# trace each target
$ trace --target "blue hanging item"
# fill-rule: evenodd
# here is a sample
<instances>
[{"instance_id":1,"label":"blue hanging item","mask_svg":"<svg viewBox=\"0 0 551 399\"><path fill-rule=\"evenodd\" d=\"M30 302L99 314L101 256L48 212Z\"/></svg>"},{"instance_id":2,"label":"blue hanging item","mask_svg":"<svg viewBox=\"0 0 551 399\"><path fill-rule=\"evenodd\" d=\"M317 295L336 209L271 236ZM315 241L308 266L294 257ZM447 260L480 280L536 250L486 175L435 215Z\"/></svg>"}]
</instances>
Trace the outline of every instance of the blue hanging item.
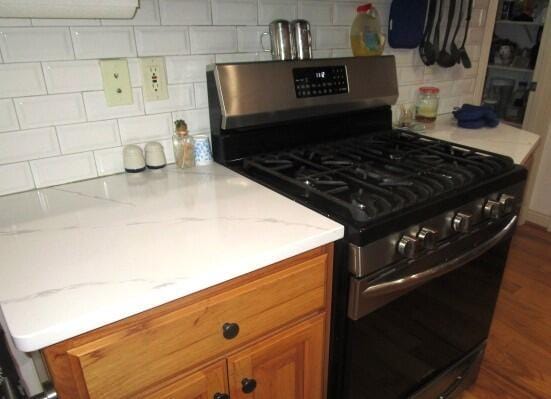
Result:
<instances>
[{"instance_id":1,"label":"blue hanging item","mask_svg":"<svg viewBox=\"0 0 551 399\"><path fill-rule=\"evenodd\" d=\"M464 104L462 107L452 112L454 116L457 119L459 127L470 129L477 129L485 127L495 127L499 125L499 119L495 111L488 107L484 106L477 106L469 104Z\"/></svg>"},{"instance_id":2,"label":"blue hanging item","mask_svg":"<svg viewBox=\"0 0 551 399\"><path fill-rule=\"evenodd\" d=\"M418 47L422 40L426 16L428 0L393 0L390 10L388 34L388 39L389 45L393 48L406 48L410 49Z\"/></svg>"}]
</instances>

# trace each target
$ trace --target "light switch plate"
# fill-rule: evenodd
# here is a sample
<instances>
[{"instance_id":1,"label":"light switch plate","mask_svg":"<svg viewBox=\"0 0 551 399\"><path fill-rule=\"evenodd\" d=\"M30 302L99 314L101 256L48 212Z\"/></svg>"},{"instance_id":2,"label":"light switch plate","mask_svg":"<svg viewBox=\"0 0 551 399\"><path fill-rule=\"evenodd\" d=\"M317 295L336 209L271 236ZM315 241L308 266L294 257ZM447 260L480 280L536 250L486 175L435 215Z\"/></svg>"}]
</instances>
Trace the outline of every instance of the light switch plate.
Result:
<instances>
[{"instance_id":1,"label":"light switch plate","mask_svg":"<svg viewBox=\"0 0 551 399\"><path fill-rule=\"evenodd\" d=\"M100 62L104 91L108 107L114 106L129 105L133 104L133 98L129 72L128 64L126 59L110 59L106 60L101 60Z\"/></svg>"},{"instance_id":2,"label":"light switch plate","mask_svg":"<svg viewBox=\"0 0 551 399\"><path fill-rule=\"evenodd\" d=\"M142 75L143 92L145 101L154 101L165 100L169 98L167 86L167 76L164 58L162 57L146 57L144 58L140 58L140 64Z\"/></svg>"}]
</instances>

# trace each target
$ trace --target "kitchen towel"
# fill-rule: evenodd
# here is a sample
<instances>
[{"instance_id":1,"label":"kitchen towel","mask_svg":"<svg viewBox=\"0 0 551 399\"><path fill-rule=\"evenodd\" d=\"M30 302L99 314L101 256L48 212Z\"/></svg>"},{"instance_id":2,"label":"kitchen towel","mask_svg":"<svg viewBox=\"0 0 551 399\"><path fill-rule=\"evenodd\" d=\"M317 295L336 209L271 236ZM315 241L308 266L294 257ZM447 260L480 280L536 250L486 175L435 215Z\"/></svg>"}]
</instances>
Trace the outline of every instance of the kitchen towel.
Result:
<instances>
[{"instance_id":1,"label":"kitchen towel","mask_svg":"<svg viewBox=\"0 0 551 399\"><path fill-rule=\"evenodd\" d=\"M425 23L427 7L427 0L393 0L391 6L389 20L388 37L389 45L393 48L417 48L422 40Z\"/></svg>"},{"instance_id":2,"label":"kitchen towel","mask_svg":"<svg viewBox=\"0 0 551 399\"><path fill-rule=\"evenodd\" d=\"M482 106L477 106L469 104L464 104L462 107L453 111L453 116L457 119L459 127L470 129L478 129L484 127L495 127L499 125L499 119L494 111L488 107Z\"/></svg>"}]
</instances>

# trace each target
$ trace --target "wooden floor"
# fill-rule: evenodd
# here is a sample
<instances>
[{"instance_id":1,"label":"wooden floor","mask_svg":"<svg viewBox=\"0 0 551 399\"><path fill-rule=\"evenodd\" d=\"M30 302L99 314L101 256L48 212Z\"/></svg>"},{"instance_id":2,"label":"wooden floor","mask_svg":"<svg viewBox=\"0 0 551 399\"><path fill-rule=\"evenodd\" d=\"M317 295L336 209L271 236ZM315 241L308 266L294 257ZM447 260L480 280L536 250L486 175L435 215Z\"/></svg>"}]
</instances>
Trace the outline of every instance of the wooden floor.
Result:
<instances>
[{"instance_id":1,"label":"wooden floor","mask_svg":"<svg viewBox=\"0 0 551 399\"><path fill-rule=\"evenodd\" d=\"M484 361L476 384L463 394L462 399L520 399L551 399L551 233L532 225L524 225L518 229L512 245L508 264L496 310Z\"/></svg>"}]
</instances>

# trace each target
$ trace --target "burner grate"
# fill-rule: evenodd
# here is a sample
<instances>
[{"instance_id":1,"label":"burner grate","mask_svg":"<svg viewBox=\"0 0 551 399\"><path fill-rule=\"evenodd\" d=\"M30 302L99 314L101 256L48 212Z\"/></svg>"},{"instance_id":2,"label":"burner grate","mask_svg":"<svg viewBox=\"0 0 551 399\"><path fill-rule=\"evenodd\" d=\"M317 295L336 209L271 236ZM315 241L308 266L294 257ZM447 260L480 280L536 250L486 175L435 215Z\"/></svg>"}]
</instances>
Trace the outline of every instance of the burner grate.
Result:
<instances>
[{"instance_id":1,"label":"burner grate","mask_svg":"<svg viewBox=\"0 0 551 399\"><path fill-rule=\"evenodd\" d=\"M361 136L328 143L301 147L290 150L254 156L244 160L245 169L261 179L269 179L271 183L284 192L290 191L306 198L318 197L325 202L329 210L343 210L357 222L367 222L404 208L428 201L449 192L481 183L513 168L513 163L511 159L425 137L414 133L397 130Z\"/></svg>"}]
</instances>

